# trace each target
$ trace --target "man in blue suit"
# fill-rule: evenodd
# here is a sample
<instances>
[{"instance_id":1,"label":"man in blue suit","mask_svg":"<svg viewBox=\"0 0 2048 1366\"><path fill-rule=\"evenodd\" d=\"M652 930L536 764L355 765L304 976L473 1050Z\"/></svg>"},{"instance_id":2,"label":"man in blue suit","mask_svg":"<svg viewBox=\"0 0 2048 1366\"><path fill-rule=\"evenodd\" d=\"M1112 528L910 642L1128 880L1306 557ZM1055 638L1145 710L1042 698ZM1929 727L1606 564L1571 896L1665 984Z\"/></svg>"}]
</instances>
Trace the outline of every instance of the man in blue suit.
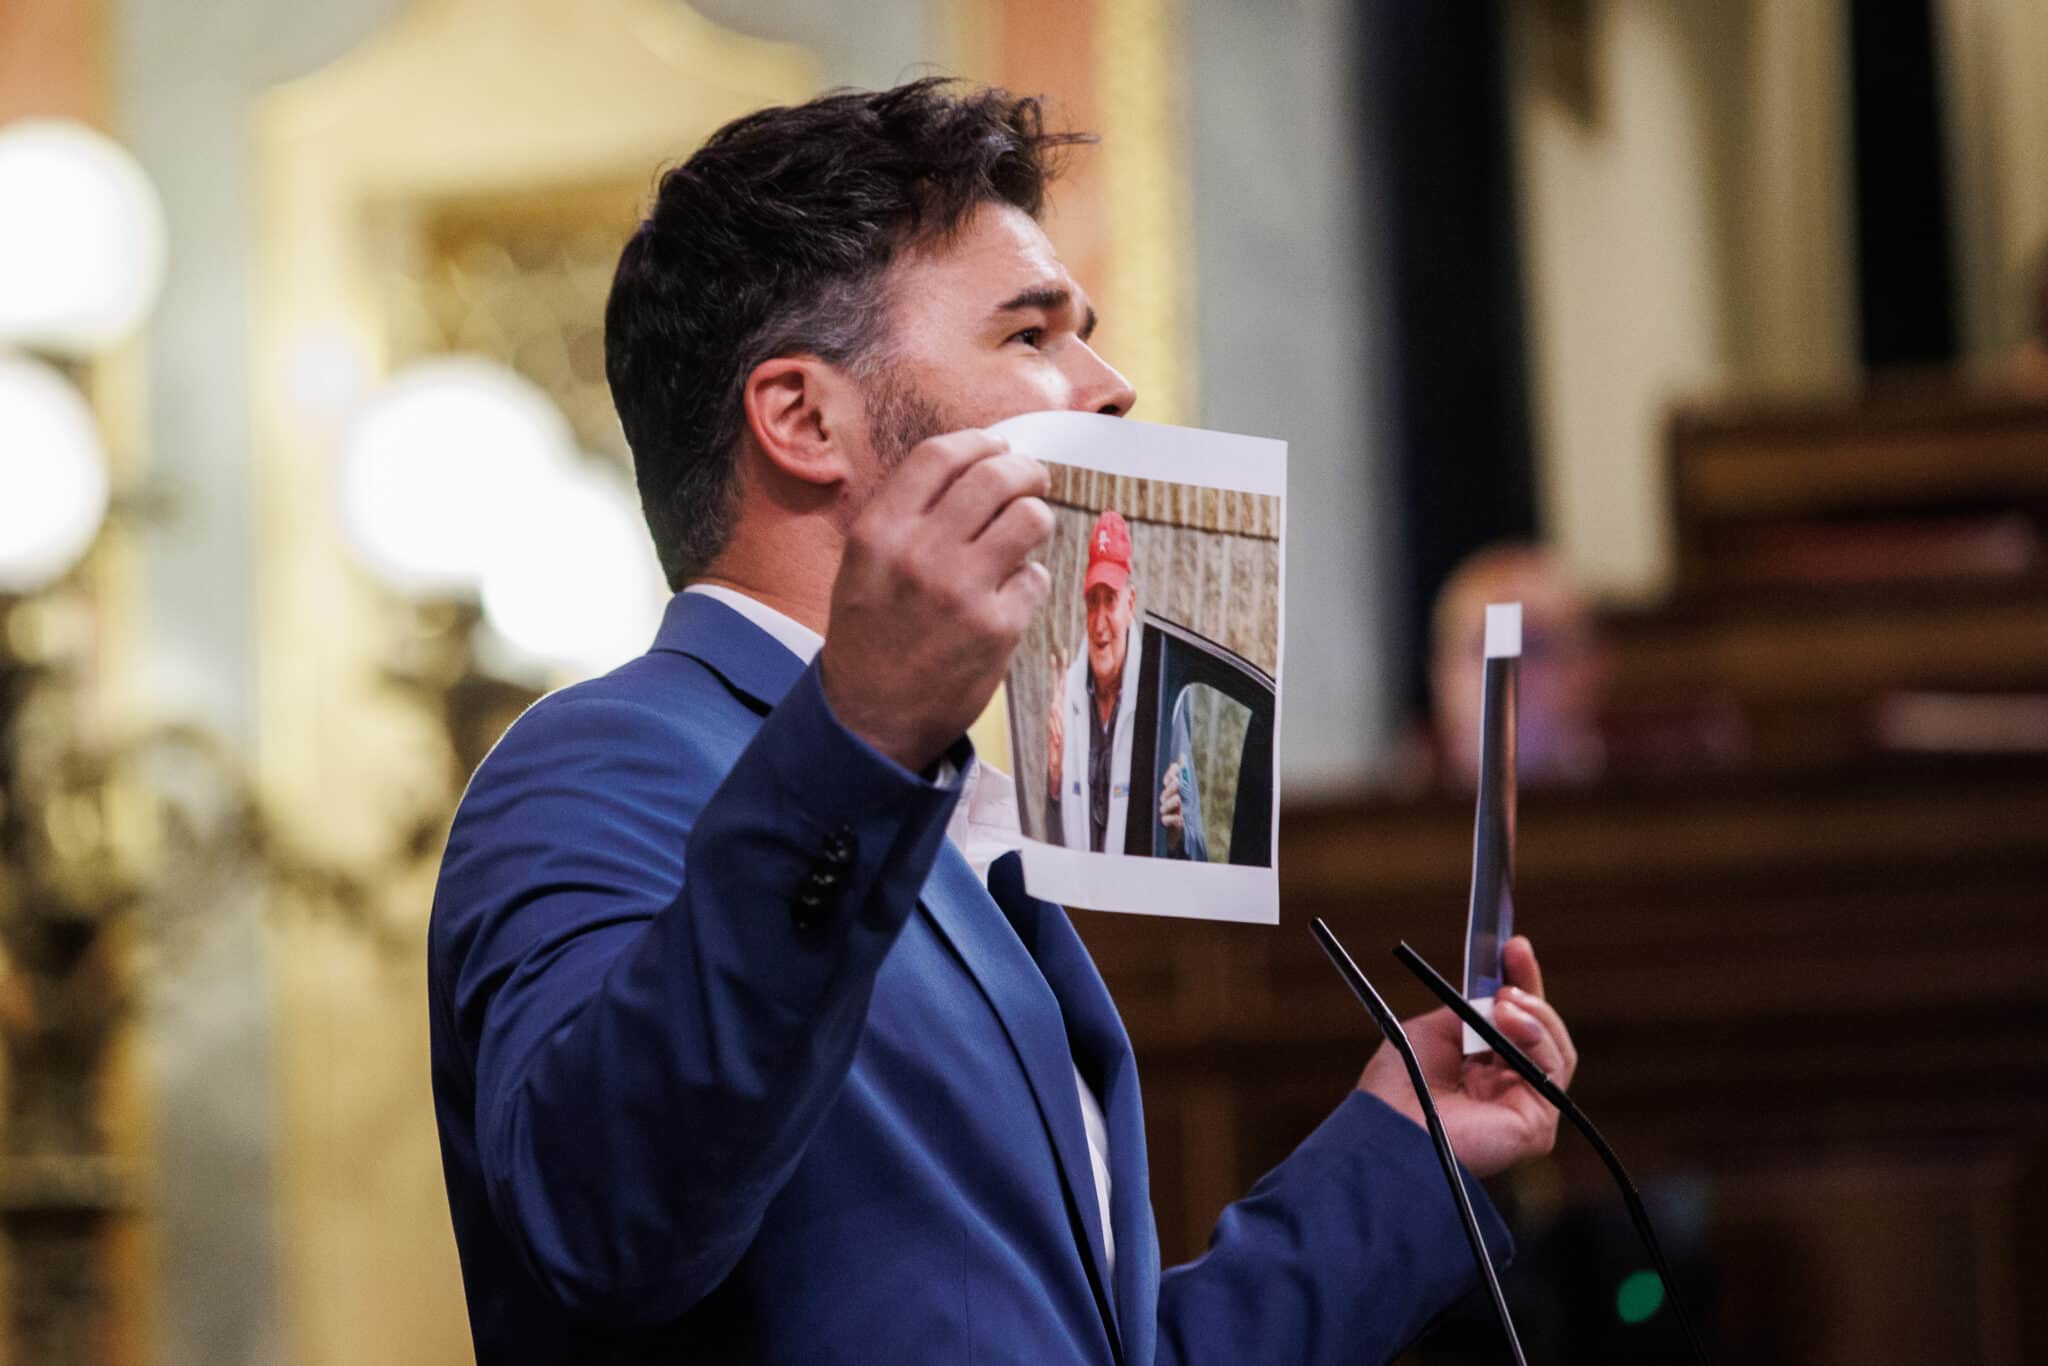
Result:
<instances>
[{"instance_id":1,"label":"man in blue suit","mask_svg":"<svg viewBox=\"0 0 2048 1366\"><path fill-rule=\"evenodd\" d=\"M607 365L657 546L676 593L650 652L606 677L550 695L518 721L476 773L452 829L435 902L430 950L433 1088L474 1336L480 1362L1047 1363L1326 1363L1386 1360L1472 1283L1472 1267L1397 1060L1376 1053L1354 1094L1222 1220L1204 1258L1162 1274L1149 1202L1139 1080L1115 1007L1062 909L1025 895L1014 855L978 871L949 834L998 784L964 740L1049 584L1029 555L1050 533L1043 467L978 428L1035 408L1126 412L1133 391L1088 345L1094 316L1036 224L1051 149L1034 101L922 81L890 92L842 94L737 121L662 180L655 205L623 254L607 312ZM1457 1024L1442 1014L1416 1021L1454 1141L1480 1175L1547 1148L1555 1131L1542 1103L1498 1066L1459 1066ZM1496 1019L1561 1077L1576 1059L1519 940ZM1473 1185L1498 1251L1506 1236Z\"/></svg>"}]
</instances>

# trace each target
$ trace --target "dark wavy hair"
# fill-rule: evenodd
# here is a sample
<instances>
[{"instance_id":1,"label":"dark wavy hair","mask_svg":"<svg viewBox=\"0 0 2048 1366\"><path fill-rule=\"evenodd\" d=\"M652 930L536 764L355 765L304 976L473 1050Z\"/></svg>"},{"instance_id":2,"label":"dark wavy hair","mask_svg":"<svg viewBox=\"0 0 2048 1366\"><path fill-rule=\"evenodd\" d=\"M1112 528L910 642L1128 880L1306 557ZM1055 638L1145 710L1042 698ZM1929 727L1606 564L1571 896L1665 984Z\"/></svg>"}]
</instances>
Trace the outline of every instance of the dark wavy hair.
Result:
<instances>
[{"instance_id":1,"label":"dark wavy hair","mask_svg":"<svg viewBox=\"0 0 2048 1366\"><path fill-rule=\"evenodd\" d=\"M662 174L651 210L625 247L610 291L605 318L606 376L633 456L642 504L667 580L677 590L711 563L730 539L738 506L738 450L745 376L776 355L807 354L858 370L886 357L885 269L906 244L944 238L980 204L1003 202L1038 218L1060 149L1088 135L1046 132L1039 100L929 77L882 92L837 91L798 106L765 109L723 126L688 160Z\"/></svg>"}]
</instances>

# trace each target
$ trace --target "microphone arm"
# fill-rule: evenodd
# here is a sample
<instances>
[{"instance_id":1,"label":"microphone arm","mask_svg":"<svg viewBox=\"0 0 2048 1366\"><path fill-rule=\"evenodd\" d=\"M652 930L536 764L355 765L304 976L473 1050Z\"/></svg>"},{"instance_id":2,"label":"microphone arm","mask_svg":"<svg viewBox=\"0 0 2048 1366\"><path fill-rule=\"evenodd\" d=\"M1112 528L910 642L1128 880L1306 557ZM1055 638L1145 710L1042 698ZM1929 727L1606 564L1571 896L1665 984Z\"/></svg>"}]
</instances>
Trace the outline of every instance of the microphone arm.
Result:
<instances>
[{"instance_id":1,"label":"microphone arm","mask_svg":"<svg viewBox=\"0 0 2048 1366\"><path fill-rule=\"evenodd\" d=\"M1315 917L1310 925L1321 947L1373 1019L1383 1036L1400 1054L1423 1113L1443 1172L1457 1207L1466 1236L1517 1366L1528 1366L1493 1265L1458 1169L1457 1163L1417 1057L1403 1027L1321 917Z\"/></svg>"},{"instance_id":2,"label":"microphone arm","mask_svg":"<svg viewBox=\"0 0 2048 1366\"><path fill-rule=\"evenodd\" d=\"M1416 951L1403 940L1394 951L1396 957L1469 1027L1480 1035L1498 1056L1579 1130L1598 1155L1618 1187L1632 1223L1655 1265L1693 1354L1700 1366L1710 1366L1708 1355L1679 1294L1672 1273L1638 1191L1615 1152L1578 1105L1543 1070L1478 1011Z\"/></svg>"}]
</instances>

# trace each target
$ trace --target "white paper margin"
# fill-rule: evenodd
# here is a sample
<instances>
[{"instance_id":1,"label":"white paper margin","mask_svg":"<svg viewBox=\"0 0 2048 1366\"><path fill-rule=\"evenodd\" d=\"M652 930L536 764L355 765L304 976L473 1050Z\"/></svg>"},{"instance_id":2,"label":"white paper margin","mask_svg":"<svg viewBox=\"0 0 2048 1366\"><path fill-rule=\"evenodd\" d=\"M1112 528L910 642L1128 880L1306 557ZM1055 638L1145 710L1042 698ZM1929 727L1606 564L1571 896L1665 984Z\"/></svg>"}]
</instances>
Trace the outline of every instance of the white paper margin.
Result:
<instances>
[{"instance_id":1,"label":"white paper margin","mask_svg":"<svg viewBox=\"0 0 2048 1366\"><path fill-rule=\"evenodd\" d=\"M1246 923L1278 924L1278 868L1191 862L1163 858L1088 852L1025 838L1019 848L1028 892L1072 908Z\"/></svg>"},{"instance_id":2,"label":"white paper margin","mask_svg":"<svg viewBox=\"0 0 2048 1366\"><path fill-rule=\"evenodd\" d=\"M1492 1052L1492 1047L1480 1034L1469 1025L1462 1025L1462 1054L1468 1056ZM1494 1023L1495 996L1469 998L1468 1003L1478 1015L1490 1023Z\"/></svg>"},{"instance_id":3,"label":"white paper margin","mask_svg":"<svg viewBox=\"0 0 2048 1366\"><path fill-rule=\"evenodd\" d=\"M1006 438L1014 450L1044 461L1113 474L1271 495L1285 499L1287 443L1279 440L1141 422L1091 413L1056 411L1021 415L995 424L986 430Z\"/></svg>"},{"instance_id":4,"label":"white paper margin","mask_svg":"<svg viewBox=\"0 0 2048 1366\"><path fill-rule=\"evenodd\" d=\"M1522 653L1522 603L1515 602L1503 604L1489 604L1485 606L1484 658L1518 658Z\"/></svg>"}]
</instances>

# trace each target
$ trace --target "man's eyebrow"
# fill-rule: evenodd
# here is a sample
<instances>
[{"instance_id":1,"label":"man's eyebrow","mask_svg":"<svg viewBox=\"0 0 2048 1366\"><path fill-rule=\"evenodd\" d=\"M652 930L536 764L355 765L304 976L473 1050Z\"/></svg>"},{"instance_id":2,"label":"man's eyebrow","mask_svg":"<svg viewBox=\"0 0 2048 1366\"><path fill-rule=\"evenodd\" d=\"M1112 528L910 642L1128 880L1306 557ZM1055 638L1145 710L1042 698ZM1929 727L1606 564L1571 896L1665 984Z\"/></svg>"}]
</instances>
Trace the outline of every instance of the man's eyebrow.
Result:
<instances>
[{"instance_id":1,"label":"man's eyebrow","mask_svg":"<svg viewBox=\"0 0 2048 1366\"><path fill-rule=\"evenodd\" d=\"M1056 312L1067 308L1073 301L1073 293L1064 287L1050 286L1038 286L1026 289L996 307L993 312L997 314L1030 310ZM1098 319L1095 309L1091 305L1086 308L1084 320L1077 333L1084 342L1089 339L1096 327Z\"/></svg>"}]
</instances>

